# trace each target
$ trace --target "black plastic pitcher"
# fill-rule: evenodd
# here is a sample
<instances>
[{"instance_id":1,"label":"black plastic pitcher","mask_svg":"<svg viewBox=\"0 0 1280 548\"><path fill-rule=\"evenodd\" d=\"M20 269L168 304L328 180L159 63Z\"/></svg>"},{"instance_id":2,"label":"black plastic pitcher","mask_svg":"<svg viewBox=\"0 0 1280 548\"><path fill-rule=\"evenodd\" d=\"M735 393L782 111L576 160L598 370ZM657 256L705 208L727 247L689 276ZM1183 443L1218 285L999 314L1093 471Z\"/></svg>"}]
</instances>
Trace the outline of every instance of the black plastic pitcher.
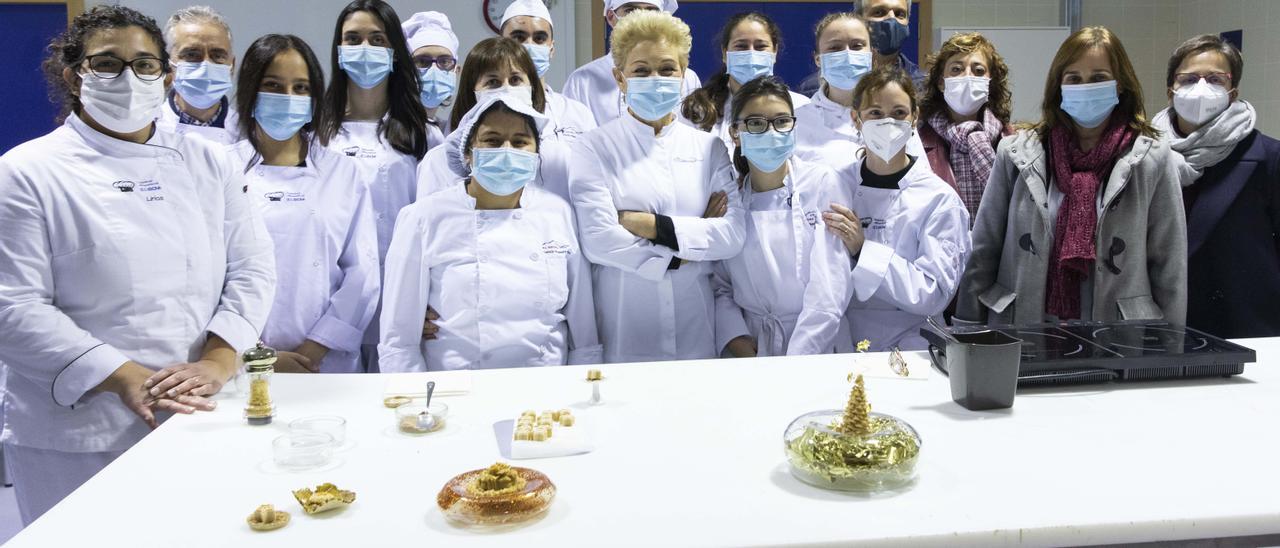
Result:
<instances>
[{"instance_id":1,"label":"black plastic pitcher","mask_svg":"<svg viewBox=\"0 0 1280 548\"><path fill-rule=\"evenodd\" d=\"M987 410L1008 408L1012 406L1016 391L1021 355L1021 340L999 331L983 331L972 333L952 333L953 340L946 341L943 348L931 346L930 351L939 353L948 373L953 400L969 410Z\"/></svg>"}]
</instances>

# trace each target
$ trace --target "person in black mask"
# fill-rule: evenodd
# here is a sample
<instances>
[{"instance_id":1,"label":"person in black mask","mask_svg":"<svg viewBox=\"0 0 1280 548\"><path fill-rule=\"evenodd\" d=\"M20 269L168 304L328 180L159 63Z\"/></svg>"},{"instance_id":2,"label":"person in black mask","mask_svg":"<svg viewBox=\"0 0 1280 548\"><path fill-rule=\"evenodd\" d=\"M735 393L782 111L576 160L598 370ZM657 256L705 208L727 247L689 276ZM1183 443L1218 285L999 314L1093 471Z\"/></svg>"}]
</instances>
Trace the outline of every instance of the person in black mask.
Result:
<instances>
[{"instance_id":1,"label":"person in black mask","mask_svg":"<svg viewBox=\"0 0 1280 548\"><path fill-rule=\"evenodd\" d=\"M921 71L918 65L905 57L901 52L902 46L911 38L910 21L912 0L857 0L852 3L853 11L866 19L870 28L872 48L874 52L874 68L885 66L899 66L910 76L918 91L923 93L927 84L927 74ZM815 73L806 78L796 90L803 95L810 96L817 92L821 85L821 73Z\"/></svg>"}]
</instances>

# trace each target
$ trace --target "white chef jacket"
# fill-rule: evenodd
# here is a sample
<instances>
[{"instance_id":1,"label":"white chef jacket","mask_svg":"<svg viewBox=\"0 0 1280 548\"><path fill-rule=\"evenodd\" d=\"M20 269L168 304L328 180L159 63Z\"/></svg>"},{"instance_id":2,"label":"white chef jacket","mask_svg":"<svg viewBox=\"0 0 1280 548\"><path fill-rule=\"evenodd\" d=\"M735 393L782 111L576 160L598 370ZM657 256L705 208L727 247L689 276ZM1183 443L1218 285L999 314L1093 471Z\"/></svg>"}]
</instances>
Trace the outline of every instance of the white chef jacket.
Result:
<instances>
[{"instance_id":1,"label":"white chef jacket","mask_svg":"<svg viewBox=\"0 0 1280 548\"><path fill-rule=\"evenodd\" d=\"M730 129L733 125L730 119L732 115L732 95L724 103L722 111L723 115L710 130L713 135L717 135L725 145L731 159L733 158L733 154L736 147L730 133ZM807 97L794 92L789 92L792 100L793 110L801 107L810 103L810 99Z\"/></svg>"},{"instance_id":2,"label":"white chef jacket","mask_svg":"<svg viewBox=\"0 0 1280 548\"><path fill-rule=\"evenodd\" d=\"M380 280L375 227L367 185L361 179L355 161L318 146L309 147L305 166L264 166L247 139L231 148L237 166L247 166L252 159L255 165L246 172L249 196L257 208L274 242L278 277L285 282L278 290L261 339L276 350L292 351L309 339L330 349L319 365L321 372L360 373L359 350L365 331L374 315L379 300Z\"/></svg>"},{"instance_id":3,"label":"white chef jacket","mask_svg":"<svg viewBox=\"0 0 1280 548\"><path fill-rule=\"evenodd\" d=\"M855 153L863 146L862 136L852 121L852 110L832 100L821 90L812 97L811 102L804 106L797 106L795 114L797 118L795 155L800 159L820 163L838 171L857 160ZM908 155L925 158L925 151L918 132L914 132L905 147ZM925 169L932 169L926 164Z\"/></svg>"},{"instance_id":4,"label":"white chef jacket","mask_svg":"<svg viewBox=\"0 0 1280 548\"><path fill-rule=\"evenodd\" d=\"M850 269L849 254L838 236L825 229L821 216L841 194L835 173L825 166L792 159L788 161L789 171L781 188L764 193L754 193L748 179L743 182L742 199L747 210L746 237L742 252L736 256L716 263L713 278L716 303L716 348L723 351L729 342L740 336L750 336L756 341L759 356L801 355L833 352L839 341L841 350L851 350L848 336L839 337L842 320L850 298L847 280Z\"/></svg>"},{"instance_id":5,"label":"white chef jacket","mask_svg":"<svg viewBox=\"0 0 1280 548\"><path fill-rule=\"evenodd\" d=\"M727 259L739 253L745 236L744 212L725 149L717 137L677 122L666 125L656 137L652 128L628 114L580 138L571 148L569 188L577 214L580 240L588 259L594 264L596 308L607 363L711 358L716 356L713 295L710 280L712 261ZM672 217L679 251L634 236L619 224L618 212L622 210L649 212ZM726 193L730 202L727 213L723 218L702 219L710 195L718 190ZM669 269L673 257L689 261L673 271Z\"/></svg>"},{"instance_id":6,"label":"white chef jacket","mask_svg":"<svg viewBox=\"0 0 1280 548\"><path fill-rule=\"evenodd\" d=\"M239 351L254 345L268 315L275 289L275 270L270 237L243 190L245 180L222 149L202 139L184 137L158 128L145 145L104 136L72 115L54 132L18 146L0 158L0 279L0 358L8 367L4 440L11 444L69 452L100 452L127 449L150 430L112 394L91 391L129 359L153 370L200 359L207 333L215 333Z\"/></svg>"},{"instance_id":7,"label":"white chef jacket","mask_svg":"<svg viewBox=\"0 0 1280 548\"><path fill-rule=\"evenodd\" d=\"M453 144L453 139L465 138L465 136L457 135L446 141L446 145L429 151L417 166L417 196L424 197L464 181L463 177L470 174L456 172L451 165L449 157L449 149ZM569 145L563 142L542 140L539 151L540 161L537 177L532 185L539 186L569 201L567 165L570 150ZM550 123L543 133L544 137L552 127Z\"/></svg>"},{"instance_id":8,"label":"white chef jacket","mask_svg":"<svg viewBox=\"0 0 1280 548\"><path fill-rule=\"evenodd\" d=\"M402 211L387 262L379 353L382 372L426 371L599 363L601 354L594 315L590 269L578 246L571 206L560 197L532 186L523 189L519 208L508 210L479 210L461 182L426 197ZM421 333L428 305L439 313L437 340L424 341Z\"/></svg>"},{"instance_id":9,"label":"white chef jacket","mask_svg":"<svg viewBox=\"0 0 1280 548\"><path fill-rule=\"evenodd\" d=\"M610 122L623 116L627 111L624 99L613 74L615 64L611 54L606 54L577 69L568 76L562 91L565 97L582 103L591 111L598 126L603 126ZM684 72L684 83L681 94L681 100L702 85L698 75L689 67Z\"/></svg>"},{"instance_id":10,"label":"white chef jacket","mask_svg":"<svg viewBox=\"0 0 1280 548\"><path fill-rule=\"evenodd\" d=\"M918 332L925 325L927 317L940 315L954 297L971 247L968 213L955 190L931 172L926 158L918 158L895 190L865 186L861 174L863 159L836 172L846 194L841 200L861 218L866 240L848 279L854 294L844 318L854 341L869 340L873 351L885 351L896 346L903 350L924 350L928 345Z\"/></svg>"},{"instance_id":11,"label":"white chef jacket","mask_svg":"<svg viewBox=\"0 0 1280 548\"><path fill-rule=\"evenodd\" d=\"M595 118L590 109L582 103L557 92L546 86L545 90L546 102L546 114L551 120L542 136L545 141L549 140L570 143L589 131L596 129L597 125Z\"/></svg>"},{"instance_id":12,"label":"white chef jacket","mask_svg":"<svg viewBox=\"0 0 1280 548\"><path fill-rule=\"evenodd\" d=\"M373 209L380 263L384 262L392 235L396 218L400 210L415 200L417 186L416 181L417 158L398 151L380 135L378 121L348 121L343 123L340 130L328 143L328 148L355 160L359 168L362 182L367 180ZM372 345L378 342L378 321L376 315L366 331L364 343Z\"/></svg>"},{"instance_id":13,"label":"white chef jacket","mask_svg":"<svg viewBox=\"0 0 1280 548\"><path fill-rule=\"evenodd\" d=\"M181 123L178 115L174 111L170 104L168 99L161 105L159 115L156 121L158 126L171 132L197 136L208 140L217 145L229 145L241 140L238 127L238 113L231 102L232 96L228 95L228 100L224 106L228 110L222 127L202 126Z\"/></svg>"}]
</instances>

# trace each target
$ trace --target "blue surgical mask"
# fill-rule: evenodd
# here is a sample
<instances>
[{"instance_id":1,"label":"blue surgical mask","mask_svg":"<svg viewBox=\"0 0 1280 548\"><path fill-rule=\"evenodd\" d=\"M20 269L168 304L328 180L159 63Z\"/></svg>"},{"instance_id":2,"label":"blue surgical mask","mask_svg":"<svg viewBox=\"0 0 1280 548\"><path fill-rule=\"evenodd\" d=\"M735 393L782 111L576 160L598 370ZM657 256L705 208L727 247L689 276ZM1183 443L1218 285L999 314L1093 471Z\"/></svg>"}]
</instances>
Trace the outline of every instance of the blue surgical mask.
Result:
<instances>
[{"instance_id":1,"label":"blue surgical mask","mask_svg":"<svg viewBox=\"0 0 1280 548\"><path fill-rule=\"evenodd\" d=\"M534 44L524 44L524 47L530 56L535 66L537 73L540 78L544 76L549 71L551 64L551 47Z\"/></svg>"},{"instance_id":2,"label":"blue surgical mask","mask_svg":"<svg viewBox=\"0 0 1280 548\"><path fill-rule=\"evenodd\" d=\"M1076 85L1061 85L1062 99L1061 108L1066 113L1081 127L1090 129L1095 128L1104 123L1119 103L1118 90L1116 80Z\"/></svg>"},{"instance_id":3,"label":"blue surgical mask","mask_svg":"<svg viewBox=\"0 0 1280 548\"><path fill-rule=\"evenodd\" d=\"M869 23L872 44L875 50L882 55L894 55L900 51L905 41L910 35L910 28L893 18Z\"/></svg>"},{"instance_id":4,"label":"blue surgical mask","mask_svg":"<svg viewBox=\"0 0 1280 548\"><path fill-rule=\"evenodd\" d=\"M312 100L310 96L258 92L253 118L266 134L276 141L285 141L294 136L301 128L312 120Z\"/></svg>"},{"instance_id":5,"label":"blue surgical mask","mask_svg":"<svg viewBox=\"0 0 1280 548\"><path fill-rule=\"evenodd\" d=\"M757 169L765 173L772 173L776 171L791 157L796 144L794 131L783 133L771 129L761 134L753 134L743 131L739 133L742 155Z\"/></svg>"},{"instance_id":6,"label":"blue surgical mask","mask_svg":"<svg viewBox=\"0 0 1280 548\"><path fill-rule=\"evenodd\" d=\"M871 70L873 57L870 51L841 50L833 52L825 53L820 56L822 78L832 87L846 91L853 90L860 78Z\"/></svg>"},{"instance_id":7,"label":"blue surgical mask","mask_svg":"<svg viewBox=\"0 0 1280 548\"><path fill-rule=\"evenodd\" d=\"M653 76L640 78L628 78L625 99L628 106L634 114L642 120L649 122L656 122L671 114L679 104L681 99L682 78Z\"/></svg>"},{"instance_id":8,"label":"blue surgical mask","mask_svg":"<svg viewBox=\"0 0 1280 548\"><path fill-rule=\"evenodd\" d=\"M776 57L773 52L748 50L746 51L732 51L726 52L726 64L729 75L739 84L745 84L759 77L773 74Z\"/></svg>"},{"instance_id":9,"label":"blue surgical mask","mask_svg":"<svg viewBox=\"0 0 1280 548\"><path fill-rule=\"evenodd\" d=\"M393 52L391 48L362 45L353 46L343 45L338 47L339 65L353 82L361 88L370 89L384 81L391 72L393 63Z\"/></svg>"},{"instance_id":10,"label":"blue surgical mask","mask_svg":"<svg viewBox=\"0 0 1280 548\"><path fill-rule=\"evenodd\" d=\"M457 86L457 75L451 71L444 71L433 65L428 69L418 69L421 89L420 97L424 106L428 108L436 108L446 102L455 94Z\"/></svg>"},{"instance_id":11,"label":"blue surgical mask","mask_svg":"<svg viewBox=\"0 0 1280 548\"><path fill-rule=\"evenodd\" d=\"M181 62L175 63L174 89L183 99L186 103L197 109L207 109L218 103L232 87L231 66L206 61L201 63Z\"/></svg>"},{"instance_id":12,"label":"blue surgical mask","mask_svg":"<svg viewBox=\"0 0 1280 548\"><path fill-rule=\"evenodd\" d=\"M473 165L472 174L477 182L488 192L497 196L508 196L518 191L534 180L538 172L539 154L505 147L503 148L477 148L472 150Z\"/></svg>"}]
</instances>

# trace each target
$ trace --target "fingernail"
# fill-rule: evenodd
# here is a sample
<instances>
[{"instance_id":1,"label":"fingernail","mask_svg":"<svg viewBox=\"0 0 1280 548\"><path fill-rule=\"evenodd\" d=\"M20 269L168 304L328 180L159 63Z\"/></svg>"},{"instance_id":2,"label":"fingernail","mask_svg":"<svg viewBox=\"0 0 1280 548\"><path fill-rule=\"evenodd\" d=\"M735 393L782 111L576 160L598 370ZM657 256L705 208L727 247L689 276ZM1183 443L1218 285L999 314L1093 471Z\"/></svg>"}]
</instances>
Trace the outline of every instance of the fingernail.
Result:
<instances>
[{"instance_id":1,"label":"fingernail","mask_svg":"<svg viewBox=\"0 0 1280 548\"><path fill-rule=\"evenodd\" d=\"M144 382L144 388L150 388L154 383L152 380L148 380Z\"/></svg>"},{"instance_id":2,"label":"fingernail","mask_svg":"<svg viewBox=\"0 0 1280 548\"><path fill-rule=\"evenodd\" d=\"M171 389L168 391L168 395L171 397L176 397L177 395L176 389Z\"/></svg>"},{"instance_id":3,"label":"fingernail","mask_svg":"<svg viewBox=\"0 0 1280 548\"><path fill-rule=\"evenodd\" d=\"M159 393L158 389L154 388L153 388L148 392L153 396L157 396L160 394Z\"/></svg>"}]
</instances>

